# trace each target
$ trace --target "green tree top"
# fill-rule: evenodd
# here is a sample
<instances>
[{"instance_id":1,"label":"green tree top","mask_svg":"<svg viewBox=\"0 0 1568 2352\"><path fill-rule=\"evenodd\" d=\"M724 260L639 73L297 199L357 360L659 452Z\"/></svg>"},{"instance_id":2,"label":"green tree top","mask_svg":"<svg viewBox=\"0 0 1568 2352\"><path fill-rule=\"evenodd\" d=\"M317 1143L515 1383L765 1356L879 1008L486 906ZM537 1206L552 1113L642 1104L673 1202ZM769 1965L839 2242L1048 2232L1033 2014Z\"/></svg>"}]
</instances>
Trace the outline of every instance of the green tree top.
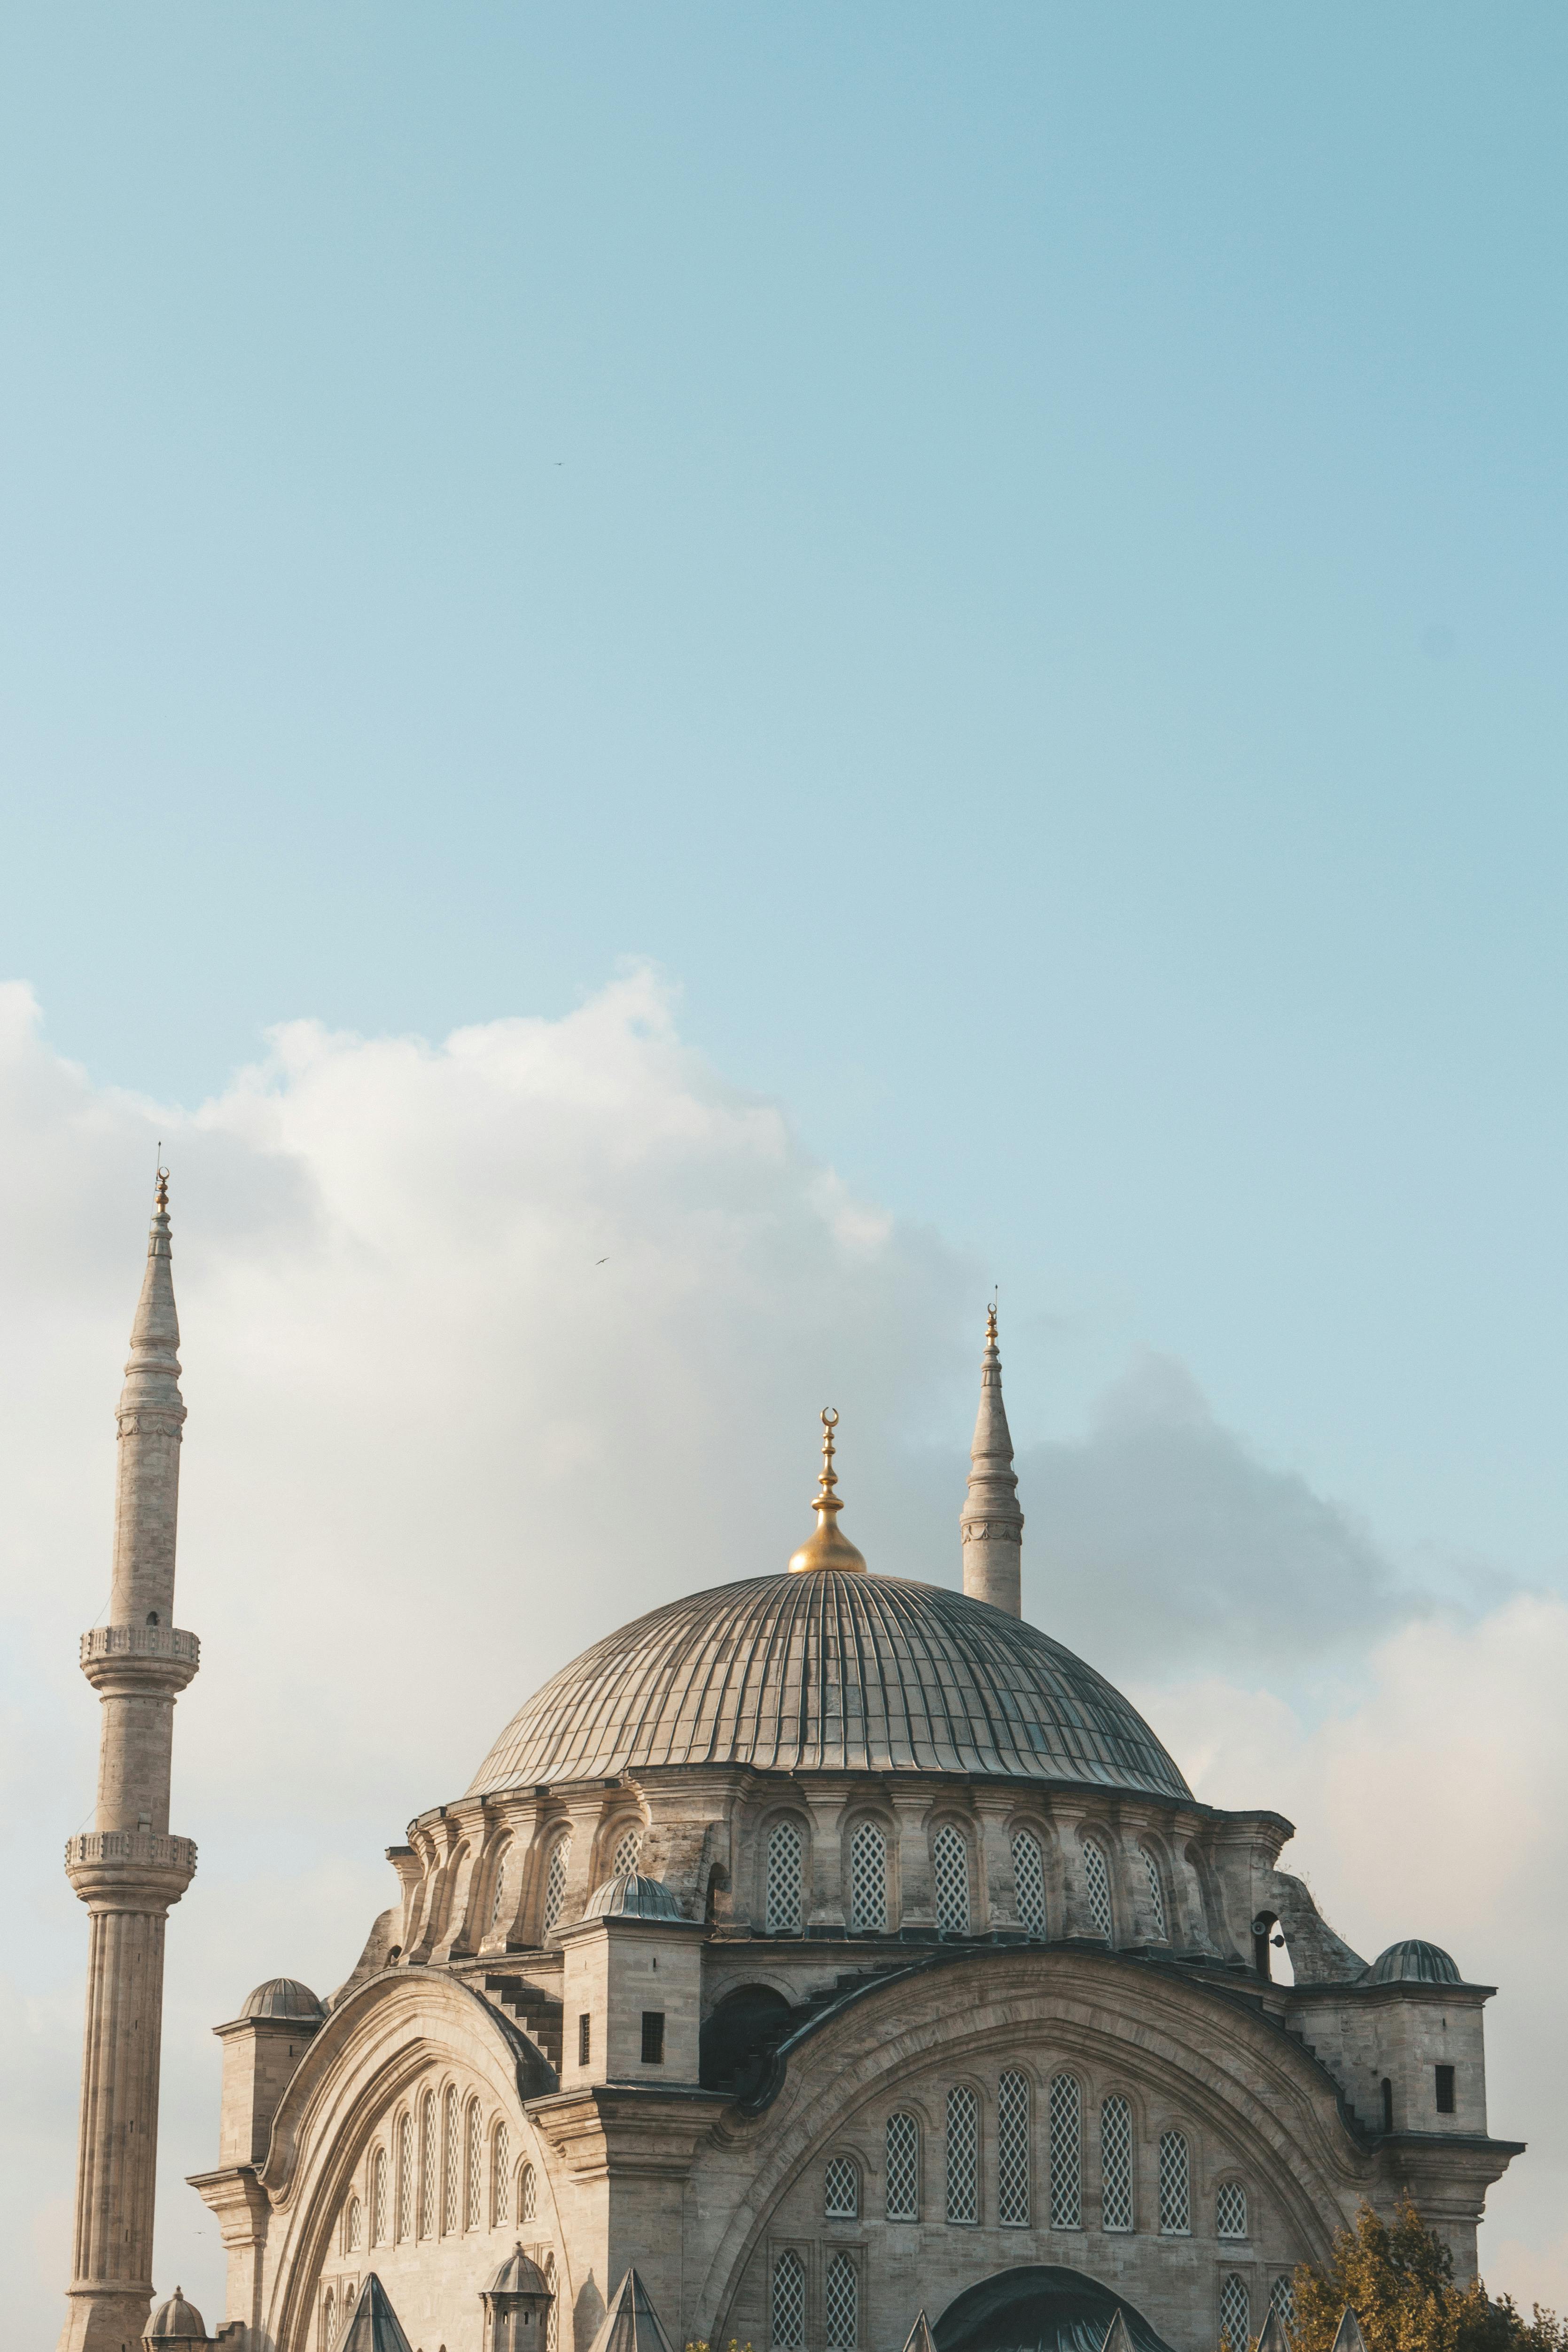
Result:
<instances>
[{"instance_id":1,"label":"green tree top","mask_svg":"<svg viewBox=\"0 0 1568 2352\"><path fill-rule=\"evenodd\" d=\"M1424 2221L1407 2194L1400 2200L1391 2226L1363 2203L1353 2228L1338 2233L1327 2269L1301 2265L1294 2276L1295 2314L1288 2333L1292 2352L1330 2352L1346 2305L1355 2312L1368 2352L1568 2352L1568 2324L1537 2304L1528 2323L1507 2294L1494 2303L1479 2279L1463 2287L1454 2282L1451 2250Z\"/></svg>"}]
</instances>

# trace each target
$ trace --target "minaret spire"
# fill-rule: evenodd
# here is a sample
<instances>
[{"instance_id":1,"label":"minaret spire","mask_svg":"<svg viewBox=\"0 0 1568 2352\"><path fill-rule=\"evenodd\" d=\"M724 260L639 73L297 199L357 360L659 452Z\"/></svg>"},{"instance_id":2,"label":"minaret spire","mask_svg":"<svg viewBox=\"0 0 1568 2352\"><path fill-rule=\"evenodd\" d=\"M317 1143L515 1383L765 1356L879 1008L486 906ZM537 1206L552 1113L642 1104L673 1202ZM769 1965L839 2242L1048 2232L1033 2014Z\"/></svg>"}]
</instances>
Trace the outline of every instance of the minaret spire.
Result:
<instances>
[{"instance_id":1,"label":"minaret spire","mask_svg":"<svg viewBox=\"0 0 1568 2352\"><path fill-rule=\"evenodd\" d=\"M965 1593L1021 1617L1021 1536L1024 1520L1017 1501L1017 1478L1013 1470L1013 1448L1003 1400L997 1307L994 1300L988 1310L980 1397L961 1527Z\"/></svg>"},{"instance_id":2,"label":"minaret spire","mask_svg":"<svg viewBox=\"0 0 1568 2352\"><path fill-rule=\"evenodd\" d=\"M193 1842L168 1834L173 1699L197 1672L198 1642L172 1625L180 1449L185 1410L179 1389L178 1324L172 1286L167 1171L160 1166L144 1275L118 1412L116 1512L110 1622L81 1636L80 1664L102 1703L98 1801L93 1829L68 1841L66 1872L89 1912L89 1947L72 2279L60 2352L115 2352L141 2339L151 2305L163 1957L167 1912L186 1889L196 1865Z\"/></svg>"}]
</instances>

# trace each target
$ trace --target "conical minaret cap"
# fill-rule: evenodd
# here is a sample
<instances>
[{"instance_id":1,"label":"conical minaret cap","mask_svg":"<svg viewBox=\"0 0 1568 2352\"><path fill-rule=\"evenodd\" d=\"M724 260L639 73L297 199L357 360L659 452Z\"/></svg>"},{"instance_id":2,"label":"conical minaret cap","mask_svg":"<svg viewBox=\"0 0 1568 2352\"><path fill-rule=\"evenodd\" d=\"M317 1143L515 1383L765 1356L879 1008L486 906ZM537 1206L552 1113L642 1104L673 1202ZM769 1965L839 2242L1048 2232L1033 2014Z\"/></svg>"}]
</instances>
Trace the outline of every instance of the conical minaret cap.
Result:
<instances>
[{"instance_id":1,"label":"conical minaret cap","mask_svg":"<svg viewBox=\"0 0 1568 2352\"><path fill-rule=\"evenodd\" d=\"M971 1451L971 1465L962 1526L967 1537L976 1520L996 1528L1002 1523L1020 1532L1024 1518L1016 1500L1018 1482L1013 1467L1013 1446L1003 1398L1001 1364L998 1335L998 1310L994 1302L988 1309L980 1396Z\"/></svg>"},{"instance_id":2,"label":"conical minaret cap","mask_svg":"<svg viewBox=\"0 0 1568 2352\"><path fill-rule=\"evenodd\" d=\"M793 1573L826 1570L857 1573L868 1572L864 1556L838 1530L837 1515L843 1506L835 1492L837 1481L833 1467L834 1434L840 1418L835 1409L824 1408L821 1416L824 1433L820 1487L812 1504L818 1518L817 1529L790 1558L788 1570Z\"/></svg>"},{"instance_id":3,"label":"conical minaret cap","mask_svg":"<svg viewBox=\"0 0 1568 2352\"><path fill-rule=\"evenodd\" d=\"M184 1410L178 1385L180 1333L172 1282L171 1224L168 1203L168 1170L159 1168L143 1280L133 1322L120 1411L155 1410L175 1412L183 1421Z\"/></svg>"}]
</instances>

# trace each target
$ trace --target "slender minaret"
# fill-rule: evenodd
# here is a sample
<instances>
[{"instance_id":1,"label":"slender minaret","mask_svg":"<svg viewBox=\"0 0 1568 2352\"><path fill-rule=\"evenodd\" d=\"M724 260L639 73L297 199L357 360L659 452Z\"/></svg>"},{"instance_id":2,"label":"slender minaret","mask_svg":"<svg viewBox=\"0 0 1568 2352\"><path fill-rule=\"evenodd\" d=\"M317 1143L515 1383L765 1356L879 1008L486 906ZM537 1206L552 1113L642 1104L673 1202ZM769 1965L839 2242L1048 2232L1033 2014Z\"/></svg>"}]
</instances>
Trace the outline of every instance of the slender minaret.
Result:
<instances>
[{"instance_id":1,"label":"slender minaret","mask_svg":"<svg viewBox=\"0 0 1568 2352\"><path fill-rule=\"evenodd\" d=\"M1018 1482L1012 1467L1013 1449L1003 1400L996 1306L988 1307L980 1400L971 1454L971 1465L961 1523L964 1592L1018 1617L1021 1616L1021 1537L1024 1520L1017 1501Z\"/></svg>"},{"instance_id":2,"label":"slender minaret","mask_svg":"<svg viewBox=\"0 0 1568 2352\"><path fill-rule=\"evenodd\" d=\"M168 1909L183 1895L196 1867L193 1842L168 1834L173 1702L198 1668L198 1641L172 1625L180 1446L185 1412L178 1384L178 1325L172 1287L166 1171L160 1170L144 1276L118 1412L116 1518L110 1622L82 1635L79 1663L101 1700L100 1757L95 1827L68 1842L66 1871L90 1919L72 2277L60 2352L125 2352L140 2344L151 2305L164 1937Z\"/></svg>"}]
</instances>

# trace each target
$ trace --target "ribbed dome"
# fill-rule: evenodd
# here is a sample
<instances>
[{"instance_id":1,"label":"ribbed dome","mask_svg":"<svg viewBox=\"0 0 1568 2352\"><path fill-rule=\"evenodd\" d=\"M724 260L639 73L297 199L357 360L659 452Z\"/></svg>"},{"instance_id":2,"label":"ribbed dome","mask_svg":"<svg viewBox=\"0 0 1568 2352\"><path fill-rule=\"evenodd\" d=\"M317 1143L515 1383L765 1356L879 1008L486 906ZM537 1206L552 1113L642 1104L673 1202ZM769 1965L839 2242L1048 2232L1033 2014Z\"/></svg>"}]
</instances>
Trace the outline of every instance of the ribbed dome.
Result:
<instances>
[{"instance_id":1,"label":"ribbed dome","mask_svg":"<svg viewBox=\"0 0 1568 2352\"><path fill-rule=\"evenodd\" d=\"M1442 1948L1420 1939L1407 1939L1388 1947L1367 1969L1365 1981L1375 1983L1411 1981L1433 1984L1456 1984L1462 1981L1459 1969L1450 1956Z\"/></svg>"},{"instance_id":2,"label":"ribbed dome","mask_svg":"<svg viewBox=\"0 0 1568 2352\"><path fill-rule=\"evenodd\" d=\"M181 2289L177 2285L173 2294L154 2310L144 2331L143 2343L155 2346L205 2345L210 2341L200 2312L183 2298Z\"/></svg>"},{"instance_id":3,"label":"ribbed dome","mask_svg":"<svg viewBox=\"0 0 1568 2352\"><path fill-rule=\"evenodd\" d=\"M663 1883L631 1871L620 1873L593 1892L587 1901L583 1917L626 1916L664 1920L685 1920L685 1916L674 1896Z\"/></svg>"},{"instance_id":4,"label":"ribbed dome","mask_svg":"<svg viewBox=\"0 0 1568 2352\"><path fill-rule=\"evenodd\" d=\"M526 1703L486 1755L467 1793L613 1775L643 1766L727 1762L776 1770L943 1770L1100 1786L1185 1799L1191 1795L1172 1759L1132 1706L1096 1672L1038 1630L959 1591L891 1578L823 1570L747 1580L689 1597L653 1612L585 1651Z\"/></svg>"},{"instance_id":5,"label":"ribbed dome","mask_svg":"<svg viewBox=\"0 0 1568 2352\"><path fill-rule=\"evenodd\" d=\"M312 1990L301 1981L286 1978L276 1978L256 1987L246 1998L240 2015L246 2018L261 2017L297 2020L317 2020L322 2016L321 2005Z\"/></svg>"},{"instance_id":6,"label":"ribbed dome","mask_svg":"<svg viewBox=\"0 0 1568 2352\"><path fill-rule=\"evenodd\" d=\"M524 2252L519 2241L488 2282L483 2293L494 2295L536 2294L553 2298L553 2292L541 2271Z\"/></svg>"}]
</instances>

